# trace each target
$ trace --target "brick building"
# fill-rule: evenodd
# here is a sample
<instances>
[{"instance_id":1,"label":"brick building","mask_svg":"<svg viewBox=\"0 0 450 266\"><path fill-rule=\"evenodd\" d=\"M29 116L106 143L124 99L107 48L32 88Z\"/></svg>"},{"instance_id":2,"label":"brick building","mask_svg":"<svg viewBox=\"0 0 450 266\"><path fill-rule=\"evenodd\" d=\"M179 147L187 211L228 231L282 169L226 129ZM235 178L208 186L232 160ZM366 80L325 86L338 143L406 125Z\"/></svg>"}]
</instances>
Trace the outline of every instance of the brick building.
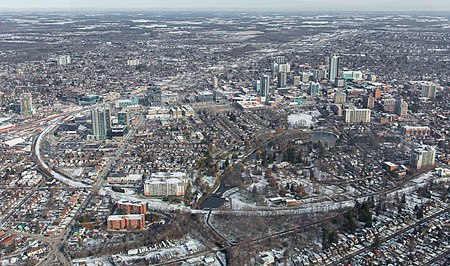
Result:
<instances>
[{"instance_id":1,"label":"brick building","mask_svg":"<svg viewBox=\"0 0 450 266\"><path fill-rule=\"evenodd\" d=\"M127 215L110 215L107 220L107 230L143 230L145 226L145 216L142 214L131 214Z\"/></svg>"},{"instance_id":2,"label":"brick building","mask_svg":"<svg viewBox=\"0 0 450 266\"><path fill-rule=\"evenodd\" d=\"M147 212L147 204L143 202L139 201L130 201L122 199L118 202L117 203L117 208L122 211L123 214L146 214Z\"/></svg>"}]
</instances>

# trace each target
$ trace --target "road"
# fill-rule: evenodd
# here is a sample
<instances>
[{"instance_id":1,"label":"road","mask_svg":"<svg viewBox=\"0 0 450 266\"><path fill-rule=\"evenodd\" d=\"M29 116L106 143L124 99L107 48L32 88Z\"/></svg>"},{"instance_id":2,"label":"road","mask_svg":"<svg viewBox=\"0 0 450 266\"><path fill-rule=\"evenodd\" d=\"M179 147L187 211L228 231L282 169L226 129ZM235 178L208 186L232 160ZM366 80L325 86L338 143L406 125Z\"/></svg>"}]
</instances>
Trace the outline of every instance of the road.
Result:
<instances>
[{"instance_id":1,"label":"road","mask_svg":"<svg viewBox=\"0 0 450 266\"><path fill-rule=\"evenodd\" d=\"M38 265L71 265L71 260L64 251L64 246L71 234L73 226L82 214L92 199L104 185L107 177L111 171L117 160L121 158L125 150L126 145L136 132L136 128L142 125L144 121L143 117L139 115L139 122L137 127L132 129L121 141L114 157L110 159L98 176L96 182L91 187L85 184L71 179L56 172L50 169L43 159L40 148L43 140L47 135L57 128L58 124L70 119L71 115L75 114L81 111L88 111L100 106L96 105L89 108L85 108L81 110L70 111L55 115L52 115L44 119L34 121L31 125L19 127L9 131L9 134L13 133L15 134L25 130L31 126L37 127L38 123L48 122L47 126L38 136L34 144L34 153L39 169L49 174L49 176L59 181L68 186L60 189L76 189L85 188L90 191L84 202L80 206L68 225L60 236L53 238L35 234L30 234L14 231L5 231L8 233L18 234L31 237L35 239L41 240L49 244L50 252L45 260L41 261ZM1 228L14 213L17 208L22 206L36 191L48 189L48 187L38 186L39 187L30 188L31 192L12 210L1 221ZM13 189L24 189L22 188L10 188ZM103 103L99 105L104 105L109 103Z\"/></svg>"},{"instance_id":2,"label":"road","mask_svg":"<svg viewBox=\"0 0 450 266\"><path fill-rule=\"evenodd\" d=\"M116 163L122 156L126 148L128 141L133 137L137 130L144 122L143 116L140 116L138 125L129 132L121 141L114 157L108 161L107 165L103 169L98 176L96 183L92 187L86 199L79 208L69 224L66 228L63 234L58 238L56 240L51 247L52 251L42 263L44 263L40 265L50 265L56 261L58 261L64 265L71 265L70 259L64 251L64 246L67 242L69 238L72 233L72 228L75 223L84 212L86 208L92 199L105 184L107 177L110 173L113 167Z\"/></svg>"}]
</instances>

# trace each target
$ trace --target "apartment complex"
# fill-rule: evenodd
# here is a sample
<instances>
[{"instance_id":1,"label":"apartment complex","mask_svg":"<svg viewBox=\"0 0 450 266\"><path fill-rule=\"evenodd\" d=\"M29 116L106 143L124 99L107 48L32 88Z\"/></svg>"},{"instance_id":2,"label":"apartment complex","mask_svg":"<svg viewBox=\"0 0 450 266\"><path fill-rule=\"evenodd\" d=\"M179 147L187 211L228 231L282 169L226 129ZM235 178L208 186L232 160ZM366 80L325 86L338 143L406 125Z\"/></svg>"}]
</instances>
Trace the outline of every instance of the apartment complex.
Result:
<instances>
[{"instance_id":1,"label":"apartment complex","mask_svg":"<svg viewBox=\"0 0 450 266\"><path fill-rule=\"evenodd\" d=\"M359 109L353 108L355 109L345 109L344 111L344 115L345 123L349 124L362 123L370 123L371 115L371 110L369 109Z\"/></svg>"},{"instance_id":2,"label":"apartment complex","mask_svg":"<svg viewBox=\"0 0 450 266\"><path fill-rule=\"evenodd\" d=\"M435 165L435 160L436 150L430 147L425 147L423 148L415 149L412 154L411 159L411 165L414 169L419 170L426 167L431 167Z\"/></svg>"},{"instance_id":3,"label":"apartment complex","mask_svg":"<svg viewBox=\"0 0 450 266\"><path fill-rule=\"evenodd\" d=\"M107 220L107 229L110 230L143 230L145 226L145 216L142 214L130 214L128 215L110 215Z\"/></svg>"}]
</instances>

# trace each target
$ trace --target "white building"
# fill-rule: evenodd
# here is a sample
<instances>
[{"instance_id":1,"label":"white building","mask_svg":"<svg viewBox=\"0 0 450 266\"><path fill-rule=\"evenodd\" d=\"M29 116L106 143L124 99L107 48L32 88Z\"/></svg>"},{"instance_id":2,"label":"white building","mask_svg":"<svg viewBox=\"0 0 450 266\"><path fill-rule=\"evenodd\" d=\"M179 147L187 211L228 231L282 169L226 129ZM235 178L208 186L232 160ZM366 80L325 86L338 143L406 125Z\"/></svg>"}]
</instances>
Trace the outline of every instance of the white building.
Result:
<instances>
[{"instance_id":1,"label":"white building","mask_svg":"<svg viewBox=\"0 0 450 266\"><path fill-rule=\"evenodd\" d=\"M174 172L170 173L166 172L159 172L157 173L153 173L149 179L145 180L144 185L144 195L147 196L153 197L176 196L184 196L185 191L188 181L185 173L179 172Z\"/></svg>"},{"instance_id":2,"label":"white building","mask_svg":"<svg viewBox=\"0 0 450 266\"><path fill-rule=\"evenodd\" d=\"M61 66L65 66L69 64L71 64L71 59L70 55L62 55L64 56L59 56L56 60L57 64Z\"/></svg>"},{"instance_id":3,"label":"white building","mask_svg":"<svg viewBox=\"0 0 450 266\"><path fill-rule=\"evenodd\" d=\"M436 84L432 83L427 83L422 85L422 89L421 96L427 98L432 99L436 98Z\"/></svg>"},{"instance_id":4,"label":"white building","mask_svg":"<svg viewBox=\"0 0 450 266\"><path fill-rule=\"evenodd\" d=\"M358 123L370 123L371 115L371 110L369 109L359 109L353 108L355 109L345 109L344 112L345 123L351 124Z\"/></svg>"},{"instance_id":5,"label":"white building","mask_svg":"<svg viewBox=\"0 0 450 266\"><path fill-rule=\"evenodd\" d=\"M411 165L414 169L418 170L423 168L426 167L431 167L435 165L435 159L436 151L434 148L430 147L422 147L424 148L415 149L412 154L411 159Z\"/></svg>"},{"instance_id":6,"label":"white building","mask_svg":"<svg viewBox=\"0 0 450 266\"><path fill-rule=\"evenodd\" d=\"M127 60L127 65L130 66L136 66L140 64L140 63L139 59L130 59L132 60Z\"/></svg>"},{"instance_id":7,"label":"white building","mask_svg":"<svg viewBox=\"0 0 450 266\"><path fill-rule=\"evenodd\" d=\"M184 196L185 190L185 183L183 180L175 178L164 179L154 178L149 178L144 183L144 195L147 196L153 197L176 196Z\"/></svg>"},{"instance_id":8,"label":"white building","mask_svg":"<svg viewBox=\"0 0 450 266\"><path fill-rule=\"evenodd\" d=\"M339 72L339 63L340 59L339 56L334 55L334 56L331 57L329 68L329 80L333 83L338 76Z\"/></svg>"}]
</instances>

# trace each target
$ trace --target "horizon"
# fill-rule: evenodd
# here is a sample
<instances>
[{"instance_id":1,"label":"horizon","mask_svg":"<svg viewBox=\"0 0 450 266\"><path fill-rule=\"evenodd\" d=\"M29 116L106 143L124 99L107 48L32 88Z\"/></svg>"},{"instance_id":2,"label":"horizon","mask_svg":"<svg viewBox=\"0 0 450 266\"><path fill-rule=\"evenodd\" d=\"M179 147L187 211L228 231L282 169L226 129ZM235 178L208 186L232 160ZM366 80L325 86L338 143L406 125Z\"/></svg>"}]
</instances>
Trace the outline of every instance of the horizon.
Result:
<instances>
[{"instance_id":1,"label":"horizon","mask_svg":"<svg viewBox=\"0 0 450 266\"><path fill-rule=\"evenodd\" d=\"M431 0L427 1L423 0L399 0L395 1L381 0L375 2L367 0L361 0L357 2L350 0L323 0L319 2L312 3L304 0L286 0L280 3L275 3L269 0L217 0L213 1L203 0L172 0L160 1L130 0L125 2L117 0L99 0L95 1L81 0L69 0L64 2L52 0L43 0L39 1L25 0L18 0L13 2L0 3L0 12L87 12L152 12L202 12L206 11L213 12L283 12L291 13L320 12L422 12L450 12L450 2L442 0Z\"/></svg>"}]
</instances>

